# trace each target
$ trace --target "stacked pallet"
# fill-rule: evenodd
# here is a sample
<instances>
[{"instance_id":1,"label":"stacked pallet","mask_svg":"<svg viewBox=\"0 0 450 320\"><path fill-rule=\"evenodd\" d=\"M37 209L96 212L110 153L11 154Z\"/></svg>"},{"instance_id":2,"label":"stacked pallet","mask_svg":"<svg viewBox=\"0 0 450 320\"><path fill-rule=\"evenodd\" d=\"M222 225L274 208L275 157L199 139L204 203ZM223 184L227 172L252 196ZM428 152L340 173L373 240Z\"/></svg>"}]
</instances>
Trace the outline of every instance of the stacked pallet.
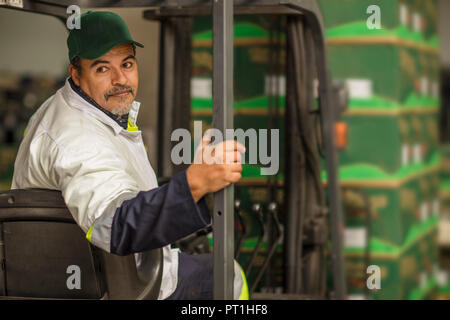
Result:
<instances>
[{"instance_id":1,"label":"stacked pallet","mask_svg":"<svg viewBox=\"0 0 450 320\"><path fill-rule=\"evenodd\" d=\"M349 91L350 101L348 109L342 117L341 125L347 128L347 145L341 146L339 171L346 222L345 240L344 238L349 298L378 299L423 299L432 297L436 290L440 272L437 251L437 227L440 213L439 182L440 161L438 135L439 87L439 70L437 26L437 1L419 0L381 0L376 2L380 15L381 29L373 28L368 21L377 11L367 10L374 2L367 0L352 0L334 1L320 0L326 28L329 61L332 78L345 84ZM381 289L368 289L366 280L369 276L366 269L370 265L379 266L381 271Z\"/></svg>"}]
</instances>

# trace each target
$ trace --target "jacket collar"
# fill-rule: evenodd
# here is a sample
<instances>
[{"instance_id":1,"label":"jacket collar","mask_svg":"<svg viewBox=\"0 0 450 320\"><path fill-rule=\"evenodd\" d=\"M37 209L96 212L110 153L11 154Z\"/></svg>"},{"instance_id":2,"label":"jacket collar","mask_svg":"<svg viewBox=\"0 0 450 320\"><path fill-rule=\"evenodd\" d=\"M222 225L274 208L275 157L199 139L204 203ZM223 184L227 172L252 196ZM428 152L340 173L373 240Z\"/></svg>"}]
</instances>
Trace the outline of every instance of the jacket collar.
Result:
<instances>
[{"instance_id":1,"label":"jacket collar","mask_svg":"<svg viewBox=\"0 0 450 320\"><path fill-rule=\"evenodd\" d=\"M71 84L71 79L70 77L66 79L65 85L62 88L62 94L65 99L70 106L74 107L95 118L105 124L111 127L116 135L123 131L128 132L127 130L123 128L120 124L111 117L109 112L103 109L99 106L83 92L80 90L83 94L81 94ZM136 121L139 109L140 103L134 100L132 107L130 111L130 115L132 115L132 119L128 118L128 121L132 120L132 124L136 125Z\"/></svg>"}]
</instances>

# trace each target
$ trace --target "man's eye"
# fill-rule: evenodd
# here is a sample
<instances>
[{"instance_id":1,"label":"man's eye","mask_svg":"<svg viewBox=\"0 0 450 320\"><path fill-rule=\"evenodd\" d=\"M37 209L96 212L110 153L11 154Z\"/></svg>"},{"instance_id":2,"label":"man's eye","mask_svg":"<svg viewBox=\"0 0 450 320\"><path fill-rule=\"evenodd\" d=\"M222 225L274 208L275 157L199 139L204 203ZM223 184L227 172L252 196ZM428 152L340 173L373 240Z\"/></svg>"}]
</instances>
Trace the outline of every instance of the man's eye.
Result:
<instances>
[{"instance_id":1,"label":"man's eye","mask_svg":"<svg viewBox=\"0 0 450 320\"><path fill-rule=\"evenodd\" d=\"M123 67L127 68L131 68L133 64L131 63L133 62L125 62L123 65Z\"/></svg>"},{"instance_id":2,"label":"man's eye","mask_svg":"<svg viewBox=\"0 0 450 320\"><path fill-rule=\"evenodd\" d=\"M102 73L107 71L107 68L103 66L96 69L98 70L95 70L99 73Z\"/></svg>"}]
</instances>

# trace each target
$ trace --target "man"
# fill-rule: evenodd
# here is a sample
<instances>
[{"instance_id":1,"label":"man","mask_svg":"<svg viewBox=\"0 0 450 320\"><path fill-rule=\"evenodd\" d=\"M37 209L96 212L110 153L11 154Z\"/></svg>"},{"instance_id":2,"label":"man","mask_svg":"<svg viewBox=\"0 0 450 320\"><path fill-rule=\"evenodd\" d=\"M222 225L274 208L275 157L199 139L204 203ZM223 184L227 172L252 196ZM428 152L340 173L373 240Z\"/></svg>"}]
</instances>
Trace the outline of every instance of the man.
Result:
<instances>
[{"instance_id":1,"label":"man","mask_svg":"<svg viewBox=\"0 0 450 320\"><path fill-rule=\"evenodd\" d=\"M140 103L134 101L138 88L138 67L135 55L135 46L144 47L132 39L127 27L119 16L110 12L89 12L81 16L81 29L72 29L67 40L69 55L69 71L71 76L62 87L39 108L30 120L16 160L12 188L43 188L61 191L68 208L90 242L108 252L120 255L132 254L163 247L164 260L162 285L158 299L212 299L212 255L191 256L170 248L171 243L210 224L211 219L204 197L208 193L217 191L241 179L240 152L245 152L244 147L236 142L219 144L212 153L216 163L193 163L187 170L175 174L167 184L158 188L155 174L149 162L136 121ZM239 266L235 264L235 298L239 297L245 287L245 278ZM203 140L196 156L202 158L202 150L212 148L207 140ZM222 159L233 159L227 162Z\"/></svg>"}]
</instances>

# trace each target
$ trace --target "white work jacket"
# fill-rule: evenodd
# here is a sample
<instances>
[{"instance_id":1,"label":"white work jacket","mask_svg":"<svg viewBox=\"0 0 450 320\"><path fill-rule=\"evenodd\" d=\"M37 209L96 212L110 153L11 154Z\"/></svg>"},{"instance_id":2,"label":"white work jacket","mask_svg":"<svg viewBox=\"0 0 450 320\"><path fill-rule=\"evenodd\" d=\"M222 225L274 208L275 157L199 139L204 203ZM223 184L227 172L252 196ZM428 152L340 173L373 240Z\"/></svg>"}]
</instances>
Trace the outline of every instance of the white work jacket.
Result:
<instances>
[{"instance_id":1,"label":"white work jacket","mask_svg":"<svg viewBox=\"0 0 450 320\"><path fill-rule=\"evenodd\" d=\"M35 113L30 120L15 163L12 189L39 188L60 190L67 206L77 223L87 235L88 239L95 245L110 253L111 227L115 211L123 202L136 196L139 192L158 188L157 180L153 169L149 162L140 131L127 131L107 115L84 99L72 89L67 79L65 85L46 101ZM176 289L178 273L178 250L166 245L163 249L164 260L162 282L159 299L166 299ZM132 111L137 112L140 104L134 102Z\"/></svg>"}]
</instances>

